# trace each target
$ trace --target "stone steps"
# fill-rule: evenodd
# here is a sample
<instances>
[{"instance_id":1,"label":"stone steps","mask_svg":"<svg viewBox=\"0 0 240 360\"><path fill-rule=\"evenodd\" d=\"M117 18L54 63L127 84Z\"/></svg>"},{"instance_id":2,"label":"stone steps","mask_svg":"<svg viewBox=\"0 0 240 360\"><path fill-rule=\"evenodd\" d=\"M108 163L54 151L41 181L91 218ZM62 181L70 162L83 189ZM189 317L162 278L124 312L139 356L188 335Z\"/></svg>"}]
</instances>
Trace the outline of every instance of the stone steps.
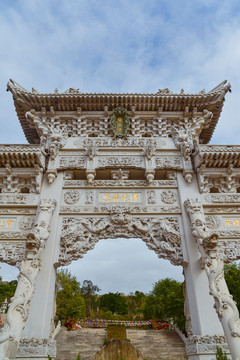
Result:
<instances>
[{"instance_id":1,"label":"stone steps","mask_svg":"<svg viewBox=\"0 0 240 360\"><path fill-rule=\"evenodd\" d=\"M106 337L106 329L91 329L85 328L80 330L70 331L63 330L58 334L56 338L57 342L57 355L56 360L76 360L78 354L80 351L81 360L92 360L97 352L103 345L104 341Z\"/></svg>"},{"instance_id":2,"label":"stone steps","mask_svg":"<svg viewBox=\"0 0 240 360\"><path fill-rule=\"evenodd\" d=\"M143 353L144 359L149 360L186 360L187 358L184 344L182 340L175 331L171 330L156 331L154 330L141 330L127 329L127 336L133 345ZM63 330L56 336L57 344L57 360L75 360L79 352L82 360L93 360L96 353L103 345L106 335L106 329L85 329L70 331Z\"/></svg>"},{"instance_id":3,"label":"stone steps","mask_svg":"<svg viewBox=\"0 0 240 360\"><path fill-rule=\"evenodd\" d=\"M172 330L164 330L160 331L150 330L141 330L129 329L127 331L127 335L132 344L137 348L143 353L144 359L151 360L183 360L187 359L185 344L176 332Z\"/></svg>"}]
</instances>

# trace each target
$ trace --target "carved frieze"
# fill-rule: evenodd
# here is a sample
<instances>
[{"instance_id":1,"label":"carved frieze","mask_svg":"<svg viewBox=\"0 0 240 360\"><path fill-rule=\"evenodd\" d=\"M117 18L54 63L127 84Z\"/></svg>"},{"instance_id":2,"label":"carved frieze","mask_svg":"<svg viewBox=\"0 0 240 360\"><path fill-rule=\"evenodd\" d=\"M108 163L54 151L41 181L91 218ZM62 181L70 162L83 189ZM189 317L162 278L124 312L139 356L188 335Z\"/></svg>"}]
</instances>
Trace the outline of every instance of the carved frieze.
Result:
<instances>
[{"instance_id":1,"label":"carved frieze","mask_svg":"<svg viewBox=\"0 0 240 360\"><path fill-rule=\"evenodd\" d=\"M60 157L59 166L60 168L69 169L73 168L74 169L84 168L85 166L85 157L74 157L62 156Z\"/></svg>"},{"instance_id":2,"label":"carved frieze","mask_svg":"<svg viewBox=\"0 0 240 360\"><path fill-rule=\"evenodd\" d=\"M105 156L107 157L102 157L98 158L98 164L100 167L105 166L103 167L112 166L124 166L143 167L144 164L143 159L144 158L133 156L118 157L116 156Z\"/></svg>"},{"instance_id":3,"label":"carved frieze","mask_svg":"<svg viewBox=\"0 0 240 360\"><path fill-rule=\"evenodd\" d=\"M164 156L160 157L156 157L155 159L156 167L162 169L168 169L172 168L174 169L178 169L182 168L181 161L180 162L180 157L168 156Z\"/></svg>"},{"instance_id":4,"label":"carved frieze","mask_svg":"<svg viewBox=\"0 0 240 360\"><path fill-rule=\"evenodd\" d=\"M22 357L25 356L29 357L29 355L40 357L47 357L48 355L52 357L56 357L56 342L54 339L46 338L21 338L18 349L17 354L18 357Z\"/></svg>"},{"instance_id":5,"label":"carved frieze","mask_svg":"<svg viewBox=\"0 0 240 360\"><path fill-rule=\"evenodd\" d=\"M210 194L206 196L205 195L205 200L210 203L233 203L240 202L240 194Z\"/></svg>"},{"instance_id":6,"label":"carved frieze","mask_svg":"<svg viewBox=\"0 0 240 360\"><path fill-rule=\"evenodd\" d=\"M25 241L0 241L0 261L15 266L19 266L22 260L24 259L25 255L26 245Z\"/></svg>"},{"instance_id":7,"label":"carved frieze","mask_svg":"<svg viewBox=\"0 0 240 360\"><path fill-rule=\"evenodd\" d=\"M211 174L203 173L199 172L198 176L199 188L201 193L210 193L213 188L216 192L216 190L220 193L224 193L228 192L232 193L236 193L240 187L240 179L238 174L238 176L234 176L230 174L226 174L226 172L222 172L220 171L216 174Z\"/></svg>"},{"instance_id":8,"label":"carved frieze","mask_svg":"<svg viewBox=\"0 0 240 360\"><path fill-rule=\"evenodd\" d=\"M90 217L86 218L81 217L77 218L68 217L63 219L63 224L59 258L58 265L66 264L83 256L88 250L92 249L97 241L102 238L123 237L131 238L136 236L142 238L150 249L154 250L159 256L169 260L174 264L179 266L182 262L182 254L180 236L178 224L178 219L169 217L160 219L148 217L133 217L129 207L113 207L109 216Z\"/></svg>"},{"instance_id":9,"label":"carved frieze","mask_svg":"<svg viewBox=\"0 0 240 360\"><path fill-rule=\"evenodd\" d=\"M120 187L118 186L127 187L145 187L149 186L149 182L146 180L93 180L92 185L90 186L97 187ZM151 188L156 187L177 187L177 182L174 180L154 180L151 184ZM65 180L64 183L64 187L85 187L89 186L88 182L84 180Z\"/></svg>"},{"instance_id":10,"label":"carved frieze","mask_svg":"<svg viewBox=\"0 0 240 360\"><path fill-rule=\"evenodd\" d=\"M25 204L23 205L28 204L34 205L37 204L37 197L32 196L34 195L22 194L0 194L0 204Z\"/></svg>"},{"instance_id":11,"label":"carved frieze","mask_svg":"<svg viewBox=\"0 0 240 360\"><path fill-rule=\"evenodd\" d=\"M121 147L127 148L132 147L139 147L143 148L147 145L151 145L158 146L158 148L163 148L166 144L166 142L162 139L157 141L156 139L146 139L134 137L126 139L122 138L118 138L114 140L112 139L114 138L108 138L88 139L84 138L76 140L73 144L78 148L84 148L84 149L88 146L93 144L97 146L98 147L114 147L112 148Z\"/></svg>"},{"instance_id":12,"label":"carved frieze","mask_svg":"<svg viewBox=\"0 0 240 360\"><path fill-rule=\"evenodd\" d=\"M8 215L13 214L13 215L17 214L15 215L21 214L28 215L37 213L35 209L27 208L0 208L0 212L1 216L3 214L10 214Z\"/></svg>"},{"instance_id":13,"label":"carved frieze","mask_svg":"<svg viewBox=\"0 0 240 360\"><path fill-rule=\"evenodd\" d=\"M228 354L230 353L229 350L226 340L225 336L213 335L207 335L203 336L197 335L193 335L185 339L186 345L186 350L187 354L202 354L215 355L217 347L221 348L222 350Z\"/></svg>"}]
</instances>

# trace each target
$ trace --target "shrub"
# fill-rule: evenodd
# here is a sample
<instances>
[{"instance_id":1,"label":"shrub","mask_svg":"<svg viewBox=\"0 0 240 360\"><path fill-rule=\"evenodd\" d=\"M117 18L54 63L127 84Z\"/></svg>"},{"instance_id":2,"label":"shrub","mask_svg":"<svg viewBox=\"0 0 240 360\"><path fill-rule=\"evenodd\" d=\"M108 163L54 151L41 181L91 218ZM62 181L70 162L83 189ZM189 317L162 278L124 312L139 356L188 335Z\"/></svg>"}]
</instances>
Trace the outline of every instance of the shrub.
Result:
<instances>
[{"instance_id":1,"label":"shrub","mask_svg":"<svg viewBox=\"0 0 240 360\"><path fill-rule=\"evenodd\" d=\"M217 360L228 360L228 358L225 352L223 354L223 352L222 348L217 346L216 359Z\"/></svg>"}]
</instances>

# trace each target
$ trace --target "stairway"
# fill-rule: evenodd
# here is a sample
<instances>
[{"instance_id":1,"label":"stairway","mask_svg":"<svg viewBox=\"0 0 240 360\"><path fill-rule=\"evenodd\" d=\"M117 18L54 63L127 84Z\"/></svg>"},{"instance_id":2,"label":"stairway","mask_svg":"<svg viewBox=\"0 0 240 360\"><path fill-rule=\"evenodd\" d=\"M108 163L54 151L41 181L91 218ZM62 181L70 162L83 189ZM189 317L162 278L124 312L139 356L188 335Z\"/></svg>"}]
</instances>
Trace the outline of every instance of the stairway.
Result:
<instances>
[{"instance_id":1,"label":"stairway","mask_svg":"<svg viewBox=\"0 0 240 360\"><path fill-rule=\"evenodd\" d=\"M184 343L175 331L171 330L164 330L160 331L150 330L143 330L127 329L127 336L131 343L143 353L144 359L149 360L186 360L187 358ZM106 335L106 329L91 329L85 328L80 330L70 331L63 330L56 336L57 344L57 360L76 360L79 351L82 360L93 360L96 353L103 345Z\"/></svg>"},{"instance_id":2,"label":"stairway","mask_svg":"<svg viewBox=\"0 0 240 360\"><path fill-rule=\"evenodd\" d=\"M143 353L144 359L151 360L186 360L187 358L185 347L184 343L177 333L173 330L162 330L158 331L154 330L142 330L129 329L127 332L127 336L133 345Z\"/></svg>"},{"instance_id":3,"label":"stairway","mask_svg":"<svg viewBox=\"0 0 240 360\"><path fill-rule=\"evenodd\" d=\"M76 360L78 354L80 351L81 360L92 360L97 352L103 345L104 341L106 337L106 329L100 329L84 328L80 330L69 331L63 330L58 334L56 338L57 344L57 355L56 360Z\"/></svg>"}]
</instances>

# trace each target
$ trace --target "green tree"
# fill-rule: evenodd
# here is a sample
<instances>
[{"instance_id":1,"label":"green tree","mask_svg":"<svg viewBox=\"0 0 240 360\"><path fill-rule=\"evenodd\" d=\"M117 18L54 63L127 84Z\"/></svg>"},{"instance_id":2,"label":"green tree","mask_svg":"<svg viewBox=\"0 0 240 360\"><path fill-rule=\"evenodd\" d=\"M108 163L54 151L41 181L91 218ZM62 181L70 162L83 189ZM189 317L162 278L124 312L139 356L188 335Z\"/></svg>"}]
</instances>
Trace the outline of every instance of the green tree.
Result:
<instances>
[{"instance_id":1,"label":"green tree","mask_svg":"<svg viewBox=\"0 0 240 360\"><path fill-rule=\"evenodd\" d=\"M59 320L66 321L70 319L77 319L85 316L86 307L84 299L81 294L81 289L80 284L77 280L76 277L71 275L70 271L66 269L65 270L61 269L57 274L57 294L56 301L57 309L56 314Z\"/></svg>"},{"instance_id":2,"label":"green tree","mask_svg":"<svg viewBox=\"0 0 240 360\"><path fill-rule=\"evenodd\" d=\"M17 280L13 280L9 282L3 282L1 276L0 279L0 305L1 305L3 301L7 298L9 304L11 297L13 297L17 286Z\"/></svg>"},{"instance_id":3,"label":"green tree","mask_svg":"<svg viewBox=\"0 0 240 360\"><path fill-rule=\"evenodd\" d=\"M184 305L184 300L183 285L184 284L172 279L167 278L156 282L150 295L147 297L144 312L146 318L150 318L162 320L166 320L173 319L174 323L181 329L184 330L185 326Z\"/></svg>"},{"instance_id":4,"label":"green tree","mask_svg":"<svg viewBox=\"0 0 240 360\"><path fill-rule=\"evenodd\" d=\"M145 306L147 295L142 292L138 291L135 291L135 293L130 293L126 298L128 309L128 313L129 319L136 320L140 320L144 318L144 313L143 313Z\"/></svg>"},{"instance_id":5,"label":"green tree","mask_svg":"<svg viewBox=\"0 0 240 360\"><path fill-rule=\"evenodd\" d=\"M93 316L96 314L98 306L98 297L97 293L101 290L98 286L93 284L91 280L84 280L81 289L81 293L84 298L86 306L86 316L91 317L89 316Z\"/></svg>"},{"instance_id":6,"label":"green tree","mask_svg":"<svg viewBox=\"0 0 240 360\"><path fill-rule=\"evenodd\" d=\"M229 291L233 297L234 300L236 301L239 312L240 312L240 263L232 263L224 266L224 274L225 278Z\"/></svg>"},{"instance_id":7,"label":"green tree","mask_svg":"<svg viewBox=\"0 0 240 360\"><path fill-rule=\"evenodd\" d=\"M105 311L110 311L114 314L116 314L123 315L128 313L128 309L126 299L124 296L119 293L111 293L110 291L110 293L102 295L100 298L100 308L104 310Z\"/></svg>"}]
</instances>

